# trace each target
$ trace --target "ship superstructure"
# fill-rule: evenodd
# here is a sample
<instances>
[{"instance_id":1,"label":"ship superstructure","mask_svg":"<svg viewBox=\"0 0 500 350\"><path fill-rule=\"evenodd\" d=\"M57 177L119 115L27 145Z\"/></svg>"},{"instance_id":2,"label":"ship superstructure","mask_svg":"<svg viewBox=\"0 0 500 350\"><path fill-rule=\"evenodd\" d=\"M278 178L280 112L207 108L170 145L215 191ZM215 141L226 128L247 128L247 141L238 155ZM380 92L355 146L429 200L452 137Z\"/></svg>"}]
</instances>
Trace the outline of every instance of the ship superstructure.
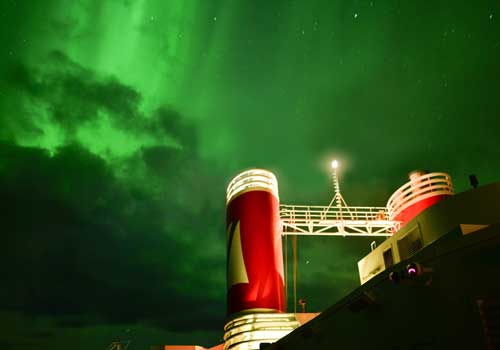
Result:
<instances>
[{"instance_id":1,"label":"ship superstructure","mask_svg":"<svg viewBox=\"0 0 500 350\"><path fill-rule=\"evenodd\" d=\"M425 209L411 219L397 232L360 260L359 265L361 286L323 312L313 320L266 348L270 350L321 349L478 349L492 350L500 347L500 184L499 182L451 196Z\"/></svg>"},{"instance_id":2,"label":"ship superstructure","mask_svg":"<svg viewBox=\"0 0 500 350\"><path fill-rule=\"evenodd\" d=\"M496 349L500 344L500 281L496 276L500 276L500 182L455 195L450 177L447 173L415 171L409 174L409 181L393 193L385 207L349 207L341 194L337 175L338 161L332 163L334 196L328 206L280 205L277 179L271 172L261 169L243 171L230 182L227 191L227 270L228 292L227 322L224 329L224 343L215 348L227 350L268 349L329 349L335 347L346 349L376 348L413 349L441 349L466 344L471 348L478 344L485 349ZM387 237L378 247L373 243L371 252L358 262L360 287L319 315L286 311L286 270L283 265L282 237L290 235L361 237ZM389 337L380 335L387 334L388 327L392 329Z\"/></svg>"}]
</instances>

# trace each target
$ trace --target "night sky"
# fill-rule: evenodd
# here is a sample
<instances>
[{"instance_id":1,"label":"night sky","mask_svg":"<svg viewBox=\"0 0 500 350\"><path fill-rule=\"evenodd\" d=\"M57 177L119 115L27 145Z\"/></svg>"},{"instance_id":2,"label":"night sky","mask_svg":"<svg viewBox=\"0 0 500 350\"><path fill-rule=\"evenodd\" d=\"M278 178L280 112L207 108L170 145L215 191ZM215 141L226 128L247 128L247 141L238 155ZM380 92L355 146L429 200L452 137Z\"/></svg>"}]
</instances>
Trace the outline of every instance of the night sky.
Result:
<instances>
[{"instance_id":1,"label":"night sky","mask_svg":"<svg viewBox=\"0 0 500 350\"><path fill-rule=\"evenodd\" d=\"M0 297L0 349L103 349L115 339L132 339L131 349L147 349L154 344L191 343L214 345L221 338L225 314L225 189L229 180L241 170L263 166L278 175L281 203L327 205L333 193L328 166L333 156L340 160L341 191L350 205L384 205L392 192L405 182L407 173L417 168L451 173L457 192L469 188L467 176L474 172L482 185L500 180L500 3L496 1L231 1L227 0L187 1L144 0L16 1L0 1ZM359 285L356 262L369 251L370 238L299 238L299 296L307 299L307 311L321 311Z\"/></svg>"}]
</instances>

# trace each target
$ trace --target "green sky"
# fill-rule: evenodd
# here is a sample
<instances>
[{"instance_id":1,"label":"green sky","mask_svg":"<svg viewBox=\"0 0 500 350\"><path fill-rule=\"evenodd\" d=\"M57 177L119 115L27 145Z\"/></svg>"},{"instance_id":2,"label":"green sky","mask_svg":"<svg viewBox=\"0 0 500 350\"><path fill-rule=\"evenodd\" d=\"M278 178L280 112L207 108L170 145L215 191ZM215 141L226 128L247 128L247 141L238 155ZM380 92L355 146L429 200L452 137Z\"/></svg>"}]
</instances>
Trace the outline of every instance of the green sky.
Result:
<instances>
[{"instance_id":1,"label":"green sky","mask_svg":"<svg viewBox=\"0 0 500 350\"><path fill-rule=\"evenodd\" d=\"M327 204L333 194L327 167L332 156L341 160L341 189L348 203L355 205L384 205L391 193L406 181L406 173L417 168L451 173L457 191L468 189L468 174L475 173L483 185L500 179L500 117L500 5L498 1L461 2L447 1L248 1L82 0L2 1L0 7L0 187L3 252L0 256L0 271L5 280L0 296L0 349L105 348L113 339L130 338L138 349L161 343L215 344L221 338L225 311L225 256L224 199L226 183L239 171L254 166L270 169L278 176L282 204ZM321 311L358 285L356 262L369 250L370 239L299 239L299 295L307 299L310 311Z\"/></svg>"}]
</instances>

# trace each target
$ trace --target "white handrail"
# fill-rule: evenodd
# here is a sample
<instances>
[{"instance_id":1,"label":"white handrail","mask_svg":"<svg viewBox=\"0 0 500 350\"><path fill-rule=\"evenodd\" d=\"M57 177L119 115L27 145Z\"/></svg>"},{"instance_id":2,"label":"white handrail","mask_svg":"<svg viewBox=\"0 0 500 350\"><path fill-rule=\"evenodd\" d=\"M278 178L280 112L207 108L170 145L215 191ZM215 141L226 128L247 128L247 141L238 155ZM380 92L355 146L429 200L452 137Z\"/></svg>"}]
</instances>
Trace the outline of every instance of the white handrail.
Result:
<instances>
[{"instance_id":1,"label":"white handrail","mask_svg":"<svg viewBox=\"0 0 500 350\"><path fill-rule=\"evenodd\" d=\"M344 206L340 207L332 206L280 205L280 219L283 231L282 235L318 235L341 236L390 236L399 229L400 223L392 220L388 220L388 213L386 207L354 207Z\"/></svg>"},{"instance_id":2,"label":"white handrail","mask_svg":"<svg viewBox=\"0 0 500 350\"><path fill-rule=\"evenodd\" d=\"M250 188L264 188L270 190L278 199L278 186L276 178L273 173L263 169L252 169L243 172L234 177L229 184L227 188L226 195L226 200L228 204L232 199L242 192Z\"/></svg>"},{"instance_id":3,"label":"white handrail","mask_svg":"<svg viewBox=\"0 0 500 350\"><path fill-rule=\"evenodd\" d=\"M440 172L436 172L422 175L410 181L398 189L394 193L389 199L387 205L387 210L389 218L393 220L397 215L410 206L421 200L438 195L454 195L451 178L448 174Z\"/></svg>"},{"instance_id":4,"label":"white handrail","mask_svg":"<svg viewBox=\"0 0 500 350\"><path fill-rule=\"evenodd\" d=\"M317 220L321 221L326 220L371 220L384 219L388 216L387 208L383 207L343 207L340 209L336 207L309 206L281 205L280 208L280 218L283 220L292 219L295 221L300 220L304 220L308 221L313 220Z\"/></svg>"}]
</instances>

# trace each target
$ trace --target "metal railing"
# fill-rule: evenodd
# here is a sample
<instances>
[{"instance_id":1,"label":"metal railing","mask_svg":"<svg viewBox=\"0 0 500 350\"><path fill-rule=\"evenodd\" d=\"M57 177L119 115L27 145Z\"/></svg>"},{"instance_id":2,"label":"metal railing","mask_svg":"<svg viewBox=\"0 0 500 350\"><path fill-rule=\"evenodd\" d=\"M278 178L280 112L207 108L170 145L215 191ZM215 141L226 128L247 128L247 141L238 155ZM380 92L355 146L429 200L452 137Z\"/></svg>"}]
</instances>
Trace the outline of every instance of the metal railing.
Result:
<instances>
[{"instance_id":1,"label":"metal railing","mask_svg":"<svg viewBox=\"0 0 500 350\"><path fill-rule=\"evenodd\" d=\"M387 210L388 218L393 220L404 210L417 202L430 197L438 195L454 195L451 178L448 174L440 172L435 172L433 173L425 174L416 178L411 180L396 191L389 199L387 205Z\"/></svg>"},{"instance_id":2,"label":"metal railing","mask_svg":"<svg viewBox=\"0 0 500 350\"><path fill-rule=\"evenodd\" d=\"M346 236L389 236L399 228L399 222L389 219L388 213L386 207L374 207L324 206L314 206L280 205L280 216L282 227L282 231L284 235L313 235Z\"/></svg>"},{"instance_id":3,"label":"metal railing","mask_svg":"<svg viewBox=\"0 0 500 350\"><path fill-rule=\"evenodd\" d=\"M252 188L262 188L266 189L270 191L278 198L278 186L276 178L272 173L266 170L260 169L250 169L239 174L231 180L227 188L226 197L226 202L228 203L235 197L239 194L243 192Z\"/></svg>"}]
</instances>

